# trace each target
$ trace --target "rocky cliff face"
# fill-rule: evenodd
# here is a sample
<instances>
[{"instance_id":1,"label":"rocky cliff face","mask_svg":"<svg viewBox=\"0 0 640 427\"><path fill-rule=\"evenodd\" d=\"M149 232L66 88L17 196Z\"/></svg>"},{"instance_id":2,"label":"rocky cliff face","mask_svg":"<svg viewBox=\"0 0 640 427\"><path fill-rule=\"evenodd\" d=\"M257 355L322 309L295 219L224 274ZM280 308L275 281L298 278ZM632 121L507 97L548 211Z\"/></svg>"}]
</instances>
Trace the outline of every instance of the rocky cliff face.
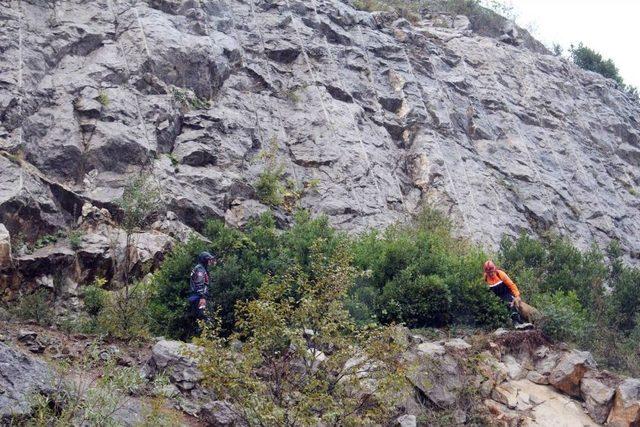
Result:
<instances>
[{"instance_id":1,"label":"rocky cliff face","mask_svg":"<svg viewBox=\"0 0 640 427\"><path fill-rule=\"evenodd\" d=\"M466 18L427 17L413 25L390 14L362 12L339 0L288 0L206 1L154 0L130 2L121 0L14 0L0 4L0 149L0 220L11 233L29 241L76 223L86 202L115 212L114 203L131 177L141 172L155 177L162 187L173 221L198 229L207 218L218 217L235 224L261 209L253 184L268 165L261 153L270 152L298 187L308 186L299 203L303 206L328 215L333 223L350 231L383 226L407 217L428 203L450 212L460 226L460 233L488 245L495 245L503 234L556 232L569 235L583 245L618 238L629 256L640 256L638 185L640 181L640 106L601 76L580 70L566 60L516 46L513 31L498 40L473 33Z\"/></svg>"}]
</instances>

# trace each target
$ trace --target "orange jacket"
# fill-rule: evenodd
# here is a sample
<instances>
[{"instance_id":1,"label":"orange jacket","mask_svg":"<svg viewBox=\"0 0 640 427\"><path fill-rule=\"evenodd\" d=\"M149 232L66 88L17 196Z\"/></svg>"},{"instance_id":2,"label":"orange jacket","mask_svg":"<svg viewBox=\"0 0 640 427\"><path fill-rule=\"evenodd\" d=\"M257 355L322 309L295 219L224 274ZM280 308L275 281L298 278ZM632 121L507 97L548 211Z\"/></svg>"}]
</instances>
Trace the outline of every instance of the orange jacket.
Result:
<instances>
[{"instance_id":1,"label":"orange jacket","mask_svg":"<svg viewBox=\"0 0 640 427\"><path fill-rule=\"evenodd\" d=\"M484 278L485 282L490 286L496 285L500 282L502 282L508 287L511 292L516 298L520 297L520 291L516 285L503 270L496 270L495 274L491 275L491 276L485 273Z\"/></svg>"}]
</instances>

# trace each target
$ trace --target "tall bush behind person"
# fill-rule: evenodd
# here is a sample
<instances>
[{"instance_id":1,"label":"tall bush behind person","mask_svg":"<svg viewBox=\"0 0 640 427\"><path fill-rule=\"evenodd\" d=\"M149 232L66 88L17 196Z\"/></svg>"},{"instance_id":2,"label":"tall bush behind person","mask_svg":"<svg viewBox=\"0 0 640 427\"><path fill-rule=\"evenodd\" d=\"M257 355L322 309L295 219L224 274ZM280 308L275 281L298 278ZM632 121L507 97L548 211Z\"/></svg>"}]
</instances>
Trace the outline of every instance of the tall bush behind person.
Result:
<instances>
[{"instance_id":1,"label":"tall bush behind person","mask_svg":"<svg viewBox=\"0 0 640 427\"><path fill-rule=\"evenodd\" d=\"M267 275L280 276L295 262L308 274L315 274L310 270L309 255L312 242L322 238L320 250L329 256L344 236L330 227L325 216L313 219L306 211L295 214L295 221L292 227L284 230L278 230L272 214L266 213L251 222L242 230L226 227L222 221L209 221L202 233L210 242L193 239L177 248L170 254L154 278L155 294L151 301L154 332L166 336L185 339L193 335L195 328L193 321L187 317L188 278L198 253L205 249L213 251L221 258L221 262L210 270L209 303L217 308L222 322L221 326L223 333L230 333L235 323L234 310L236 302L256 298L258 288Z\"/></svg>"},{"instance_id":2,"label":"tall bush behind person","mask_svg":"<svg viewBox=\"0 0 640 427\"><path fill-rule=\"evenodd\" d=\"M410 224L389 227L384 233L372 231L354 239L352 247L355 266L369 273L357 281L348 302L352 315L365 322L374 319L384 322L404 322L413 327L442 326L454 323L464 323L479 326L497 326L506 320L506 311L497 298L481 284L480 273L486 254L466 241L453 236L451 223L437 211L427 208Z\"/></svg>"}]
</instances>

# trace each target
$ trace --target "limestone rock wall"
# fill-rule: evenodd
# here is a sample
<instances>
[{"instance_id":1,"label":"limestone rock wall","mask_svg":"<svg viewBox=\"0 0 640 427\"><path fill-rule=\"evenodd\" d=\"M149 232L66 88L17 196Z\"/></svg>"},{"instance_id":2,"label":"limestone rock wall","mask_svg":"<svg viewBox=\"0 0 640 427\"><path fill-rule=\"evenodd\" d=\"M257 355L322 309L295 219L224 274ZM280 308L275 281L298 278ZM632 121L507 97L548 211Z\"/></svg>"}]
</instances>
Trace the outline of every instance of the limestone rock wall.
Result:
<instances>
[{"instance_id":1,"label":"limestone rock wall","mask_svg":"<svg viewBox=\"0 0 640 427\"><path fill-rule=\"evenodd\" d=\"M143 0L11 0L0 5L0 217L12 236L21 231L28 240L76 222L85 201L111 210L131 175L142 172L158 178L169 208L181 222L198 229L208 217L229 218L241 224L236 212L261 212L253 184L267 165L261 152L275 153L275 163L284 165L286 176L301 186L314 182L301 198L301 205L328 215L333 223L350 231L381 227L410 216L428 202L452 214L462 234L493 248L505 234L556 232L570 236L581 245L618 238L631 258L640 256L639 221L640 105L599 75L576 68L569 61L475 34L464 16L447 25L433 15L414 25L389 14L362 12L339 0Z\"/></svg>"}]
</instances>

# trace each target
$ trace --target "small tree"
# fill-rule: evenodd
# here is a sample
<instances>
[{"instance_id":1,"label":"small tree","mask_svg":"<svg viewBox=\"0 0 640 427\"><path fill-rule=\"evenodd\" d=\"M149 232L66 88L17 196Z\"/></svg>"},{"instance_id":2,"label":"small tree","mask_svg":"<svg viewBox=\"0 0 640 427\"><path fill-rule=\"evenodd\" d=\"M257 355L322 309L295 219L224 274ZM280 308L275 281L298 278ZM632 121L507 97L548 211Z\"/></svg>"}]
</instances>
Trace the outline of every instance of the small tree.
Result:
<instances>
[{"instance_id":1,"label":"small tree","mask_svg":"<svg viewBox=\"0 0 640 427\"><path fill-rule=\"evenodd\" d=\"M298 266L278 278L269 277L262 285L257 299L238 305L237 332L228 338L221 337L216 328L205 329L203 336L195 341L204 348L198 355L205 384L214 388L217 395L231 403L238 416L249 425L361 425L388 424L393 413L393 400L402 384L401 364L398 359L402 347L392 338L393 328L371 327L357 327L342 303L354 279L354 271L350 265L350 258L344 246L328 259L316 245L312 252L312 270L318 273L310 280ZM240 350L233 350L230 342L244 341Z\"/></svg>"},{"instance_id":2,"label":"small tree","mask_svg":"<svg viewBox=\"0 0 640 427\"><path fill-rule=\"evenodd\" d=\"M116 292L105 309L103 319L112 326L119 325L112 330L118 331L118 335L124 337L129 336L139 336L142 328L141 311L139 305L141 301L146 301L145 296L138 291L138 283L131 290L131 278L130 274L132 258L132 253L135 247L135 234L146 227L151 217L158 212L161 206L159 188L147 176L140 174L125 187L122 198L117 202L122 211L121 225L125 233L125 239L124 258L122 267L124 287L124 292ZM109 325L105 325L104 329L109 331Z\"/></svg>"},{"instance_id":3,"label":"small tree","mask_svg":"<svg viewBox=\"0 0 640 427\"><path fill-rule=\"evenodd\" d=\"M150 181L147 176L141 174L125 187L122 198L117 202L123 214L121 225L125 232L126 236L123 271L123 277L126 294L128 297L130 281L131 253L134 242L134 234L145 228L151 216L157 213L161 207L160 191L156 184Z\"/></svg>"}]
</instances>

